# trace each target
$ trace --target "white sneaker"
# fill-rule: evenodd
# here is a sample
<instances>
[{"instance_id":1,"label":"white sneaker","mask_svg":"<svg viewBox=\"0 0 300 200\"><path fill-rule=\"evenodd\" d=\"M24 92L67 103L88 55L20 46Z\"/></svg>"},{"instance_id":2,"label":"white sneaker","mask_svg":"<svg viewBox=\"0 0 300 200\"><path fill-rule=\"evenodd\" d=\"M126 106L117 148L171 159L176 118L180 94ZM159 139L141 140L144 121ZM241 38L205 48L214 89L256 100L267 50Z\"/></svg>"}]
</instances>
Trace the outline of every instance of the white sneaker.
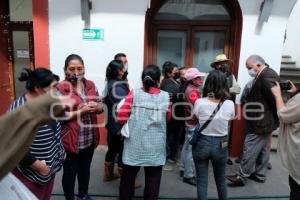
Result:
<instances>
[{"instance_id":1,"label":"white sneaker","mask_svg":"<svg viewBox=\"0 0 300 200\"><path fill-rule=\"evenodd\" d=\"M163 170L166 171L173 171L173 167L171 165L167 164L163 166Z\"/></svg>"}]
</instances>

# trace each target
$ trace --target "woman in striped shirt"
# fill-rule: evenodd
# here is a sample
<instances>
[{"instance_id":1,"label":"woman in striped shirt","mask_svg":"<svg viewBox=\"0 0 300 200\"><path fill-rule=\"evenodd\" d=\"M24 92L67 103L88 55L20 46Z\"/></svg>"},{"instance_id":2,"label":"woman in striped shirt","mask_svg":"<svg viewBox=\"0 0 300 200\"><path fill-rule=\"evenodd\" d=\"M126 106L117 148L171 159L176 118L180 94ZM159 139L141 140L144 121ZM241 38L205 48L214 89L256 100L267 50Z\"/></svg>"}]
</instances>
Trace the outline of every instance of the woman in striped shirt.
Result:
<instances>
[{"instance_id":1,"label":"woman in striped shirt","mask_svg":"<svg viewBox=\"0 0 300 200\"><path fill-rule=\"evenodd\" d=\"M53 121L53 122L46 124L40 126L29 150L23 159L13 171L14 175L40 200L46 200L50 199L54 181L55 173L61 169L64 156L64 149L61 140L61 126L59 122ZM9 111L10 112L14 110L18 107L50 91L56 85L60 78L48 69L40 68L35 70L26 69L19 78L20 81L26 81L26 86L27 92L15 100L10 106Z\"/></svg>"}]
</instances>

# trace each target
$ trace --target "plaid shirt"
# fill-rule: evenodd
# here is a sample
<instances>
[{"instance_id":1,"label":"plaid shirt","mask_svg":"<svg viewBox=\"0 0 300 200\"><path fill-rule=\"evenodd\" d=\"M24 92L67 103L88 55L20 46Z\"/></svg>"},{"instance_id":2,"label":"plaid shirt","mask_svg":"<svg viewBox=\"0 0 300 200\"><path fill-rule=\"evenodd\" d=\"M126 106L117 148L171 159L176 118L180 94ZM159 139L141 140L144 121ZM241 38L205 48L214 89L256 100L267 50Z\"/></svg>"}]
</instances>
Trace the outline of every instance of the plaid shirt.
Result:
<instances>
[{"instance_id":1,"label":"plaid shirt","mask_svg":"<svg viewBox=\"0 0 300 200\"><path fill-rule=\"evenodd\" d=\"M81 122L82 124L80 128L79 139L79 149L84 149L92 145L94 140L92 124L91 116L88 114L84 114L86 115L81 116Z\"/></svg>"},{"instance_id":2,"label":"plaid shirt","mask_svg":"<svg viewBox=\"0 0 300 200\"><path fill-rule=\"evenodd\" d=\"M82 115L81 116L81 120L79 138L79 149L84 149L92 145L94 141L94 128L95 124L93 124L91 114L87 114L89 113ZM86 95L83 93L79 95L81 96L81 97L84 101L86 104ZM99 96L97 91L95 95Z\"/></svg>"}]
</instances>

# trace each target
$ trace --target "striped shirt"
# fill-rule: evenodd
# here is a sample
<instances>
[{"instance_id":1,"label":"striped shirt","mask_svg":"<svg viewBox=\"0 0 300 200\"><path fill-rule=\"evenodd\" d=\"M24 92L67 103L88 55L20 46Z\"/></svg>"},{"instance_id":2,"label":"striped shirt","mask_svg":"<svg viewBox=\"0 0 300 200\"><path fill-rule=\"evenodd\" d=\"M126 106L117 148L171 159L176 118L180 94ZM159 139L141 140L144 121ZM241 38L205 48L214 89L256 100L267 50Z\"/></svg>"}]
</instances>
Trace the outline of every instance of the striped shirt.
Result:
<instances>
[{"instance_id":1,"label":"striped shirt","mask_svg":"<svg viewBox=\"0 0 300 200\"><path fill-rule=\"evenodd\" d=\"M45 184L53 178L56 172L57 172L61 169L64 158L64 150L61 139L61 126L59 122L54 121L48 124L40 126L27 154L25 156L22 161L18 164L17 169L21 172L24 177L33 182L43 185ZM49 174L45 176L32 169L31 169L30 165L34 163L37 160L45 160L46 164L48 165L50 170ZM16 99L11 105L9 109L9 112L26 103L25 94Z\"/></svg>"}]
</instances>

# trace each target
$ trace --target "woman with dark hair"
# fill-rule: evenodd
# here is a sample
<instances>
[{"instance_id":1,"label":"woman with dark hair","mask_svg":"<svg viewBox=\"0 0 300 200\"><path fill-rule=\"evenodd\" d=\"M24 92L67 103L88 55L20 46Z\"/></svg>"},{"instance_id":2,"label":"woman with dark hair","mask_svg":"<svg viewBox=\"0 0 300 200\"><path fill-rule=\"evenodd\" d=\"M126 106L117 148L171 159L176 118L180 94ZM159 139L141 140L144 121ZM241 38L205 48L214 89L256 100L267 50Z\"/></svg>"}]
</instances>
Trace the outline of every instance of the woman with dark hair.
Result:
<instances>
[{"instance_id":1,"label":"woman with dark hair","mask_svg":"<svg viewBox=\"0 0 300 200\"><path fill-rule=\"evenodd\" d=\"M175 110L175 116L172 116L170 123L167 124L167 165L162 169L167 170L172 170L172 166L168 164L177 162L178 164L179 140L180 140L182 131L180 130L183 128L181 123L175 118L180 116L179 106L178 108L176 105ZM167 61L162 66L164 78L161 83L160 89L169 93L172 104L177 104L175 103L179 102L178 95L180 91L180 84L181 83L176 80L179 79L180 75L178 70L178 66L174 63Z\"/></svg>"},{"instance_id":2,"label":"woman with dark hair","mask_svg":"<svg viewBox=\"0 0 300 200\"><path fill-rule=\"evenodd\" d=\"M122 61L118 60L112 60L107 67L106 72L106 79L107 83L106 88L106 94L104 94L104 101L106 104L108 110L106 128L108 133L107 137L108 149L105 159L104 174L103 181L111 181L119 177L122 172L122 158L123 142L122 137L120 133L122 126L116 122L115 116L115 112L116 106L129 92L129 87L127 81L123 81L123 76L125 71L124 66ZM118 167L119 175L114 173L114 162L118 155Z\"/></svg>"},{"instance_id":3,"label":"woman with dark hair","mask_svg":"<svg viewBox=\"0 0 300 200\"><path fill-rule=\"evenodd\" d=\"M61 126L59 122L55 121L44 125L41 125L38 129L35 138L32 143L30 149L22 160L17 166L13 173L38 199L45 200L49 200L52 192L55 174L61 169L64 156L64 150L61 139ZM26 69L20 74L19 80L26 83L27 92L15 100L11 105L8 112L10 112L23 105L27 102L31 102L38 97L54 89L59 80L58 76L54 74L49 70L44 68L39 68L34 70Z\"/></svg>"},{"instance_id":4,"label":"woman with dark hair","mask_svg":"<svg viewBox=\"0 0 300 200\"><path fill-rule=\"evenodd\" d=\"M142 75L143 88L135 89L128 94L123 104L121 104L117 114L118 123L124 124L127 122L130 132L128 137L124 139L123 162L124 166L120 184L120 200L129 200L133 198L134 194L134 183L136 176L140 169L140 167L144 167L145 175L145 180L144 199L149 199L154 200L158 199L162 171L162 167L166 161L166 123L168 118L170 118L169 100L169 96L166 92L159 90L161 72L158 66L151 65L144 68Z\"/></svg>"},{"instance_id":5,"label":"woman with dark hair","mask_svg":"<svg viewBox=\"0 0 300 200\"><path fill-rule=\"evenodd\" d=\"M85 68L83 60L79 55L71 54L66 58L64 70L65 74L65 80L58 84L59 92L63 95L68 96L75 101L75 105L67 114L68 120L63 123L62 130L64 135L63 140L66 153L66 158L63 165L63 173L62 182L65 198L68 200L73 200L75 196L74 191L76 175L78 179L78 198L87 200L92 198L88 195L88 190L90 174L90 168L94 151L98 144L99 140L99 131L97 125L97 114L103 111L102 104L95 85L93 82L85 78Z\"/></svg>"},{"instance_id":6,"label":"woman with dark hair","mask_svg":"<svg viewBox=\"0 0 300 200\"><path fill-rule=\"evenodd\" d=\"M193 157L196 171L197 191L198 200L207 200L208 170L208 164L210 160L212 164L215 180L218 192L218 196L220 200L224 200L227 199L227 193L225 175L226 163L228 155L228 129L229 121L233 119L235 114L234 103L230 100L226 100L229 96L226 81L226 77L224 73L218 70L215 70L210 72L206 80L203 91L203 98L199 99L195 102L194 111L195 116L198 118L198 122L200 126L206 125L204 129L198 134L197 142L193 147ZM198 131L199 129L194 130Z\"/></svg>"}]
</instances>

